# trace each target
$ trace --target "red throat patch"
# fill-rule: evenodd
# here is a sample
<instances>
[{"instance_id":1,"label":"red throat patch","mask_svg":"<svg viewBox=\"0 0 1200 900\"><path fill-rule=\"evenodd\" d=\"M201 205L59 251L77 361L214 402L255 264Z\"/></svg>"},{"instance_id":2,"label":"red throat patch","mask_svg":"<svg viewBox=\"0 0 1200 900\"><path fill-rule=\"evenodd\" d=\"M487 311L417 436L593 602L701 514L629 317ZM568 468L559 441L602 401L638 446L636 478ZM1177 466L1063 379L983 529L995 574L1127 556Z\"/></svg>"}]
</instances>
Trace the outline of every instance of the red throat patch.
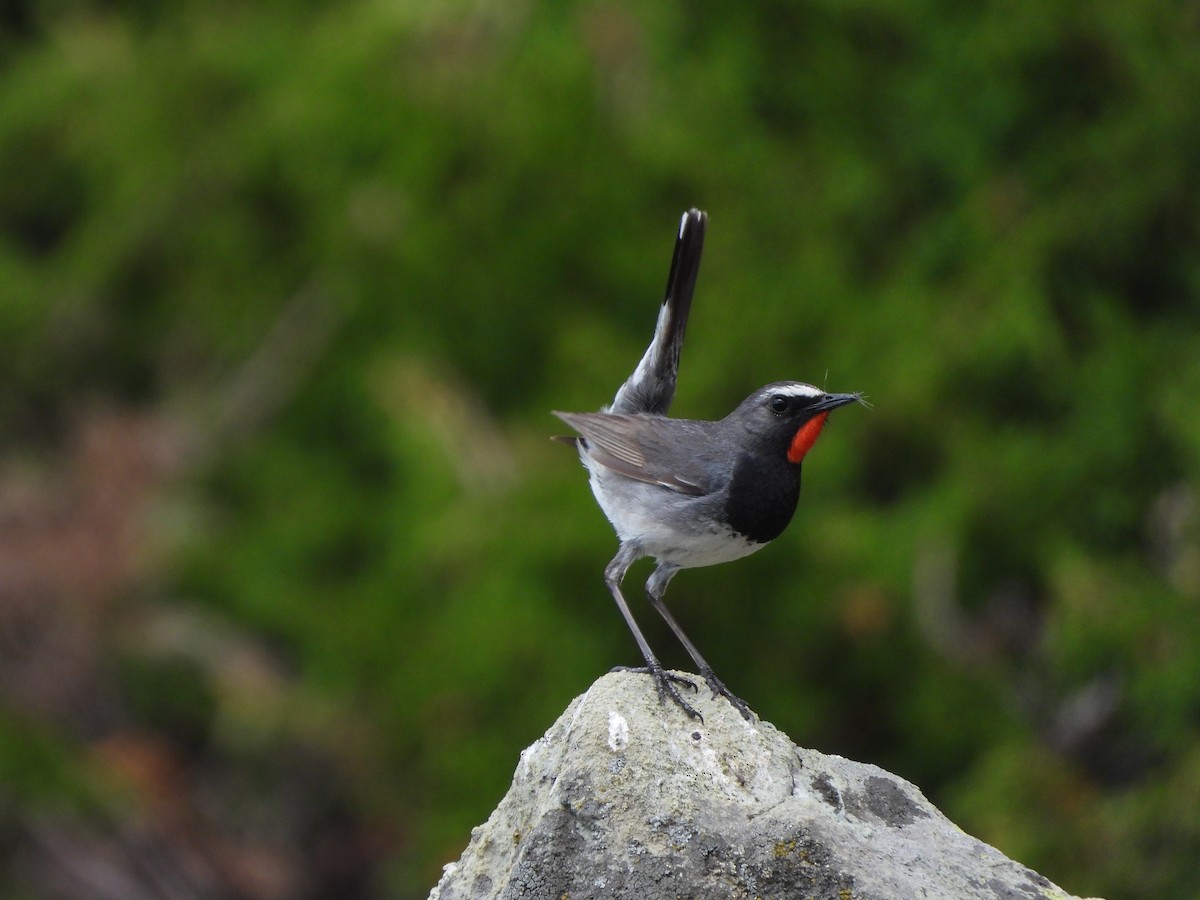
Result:
<instances>
[{"instance_id":1,"label":"red throat patch","mask_svg":"<svg viewBox=\"0 0 1200 900\"><path fill-rule=\"evenodd\" d=\"M815 443L821 432L829 415L828 410L817 414L798 429L788 449L787 458L792 464L799 464Z\"/></svg>"}]
</instances>

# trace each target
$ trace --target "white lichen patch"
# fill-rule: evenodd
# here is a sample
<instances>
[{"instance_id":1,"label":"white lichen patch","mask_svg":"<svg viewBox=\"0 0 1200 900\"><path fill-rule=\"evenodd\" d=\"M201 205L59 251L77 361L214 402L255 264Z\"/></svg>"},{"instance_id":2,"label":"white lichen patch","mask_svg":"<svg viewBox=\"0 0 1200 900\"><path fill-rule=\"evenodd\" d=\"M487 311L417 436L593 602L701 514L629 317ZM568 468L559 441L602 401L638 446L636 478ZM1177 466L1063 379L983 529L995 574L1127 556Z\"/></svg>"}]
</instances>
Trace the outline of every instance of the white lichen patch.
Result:
<instances>
[{"instance_id":1,"label":"white lichen patch","mask_svg":"<svg viewBox=\"0 0 1200 900\"><path fill-rule=\"evenodd\" d=\"M621 752L628 746L629 738L629 728L627 720L615 710L610 710L608 714L608 746L614 752Z\"/></svg>"}]
</instances>

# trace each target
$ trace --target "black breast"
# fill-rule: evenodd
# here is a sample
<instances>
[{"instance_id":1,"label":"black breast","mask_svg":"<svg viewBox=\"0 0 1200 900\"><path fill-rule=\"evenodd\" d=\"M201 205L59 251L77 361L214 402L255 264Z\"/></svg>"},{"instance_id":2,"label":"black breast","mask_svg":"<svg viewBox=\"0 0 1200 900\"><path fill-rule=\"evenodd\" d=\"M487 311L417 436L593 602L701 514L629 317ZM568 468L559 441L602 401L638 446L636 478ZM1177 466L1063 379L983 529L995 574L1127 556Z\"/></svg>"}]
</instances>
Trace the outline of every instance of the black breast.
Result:
<instances>
[{"instance_id":1,"label":"black breast","mask_svg":"<svg viewBox=\"0 0 1200 900\"><path fill-rule=\"evenodd\" d=\"M752 459L749 455L742 455L735 466L726 504L726 520L734 530L755 542L764 543L773 540L783 532L794 514L800 491L800 466L785 462L765 465Z\"/></svg>"}]
</instances>

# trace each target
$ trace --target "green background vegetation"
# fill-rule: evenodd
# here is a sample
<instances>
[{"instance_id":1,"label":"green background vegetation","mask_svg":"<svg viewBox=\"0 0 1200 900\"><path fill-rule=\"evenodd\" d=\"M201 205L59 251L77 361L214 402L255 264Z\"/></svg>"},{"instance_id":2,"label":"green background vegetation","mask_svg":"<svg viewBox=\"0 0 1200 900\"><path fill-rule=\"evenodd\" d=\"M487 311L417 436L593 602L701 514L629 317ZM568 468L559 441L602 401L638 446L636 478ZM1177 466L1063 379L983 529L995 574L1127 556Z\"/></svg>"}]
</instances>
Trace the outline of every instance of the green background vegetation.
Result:
<instances>
[{"instance_id":1,"label":"green background vegetation","mask_svg":"<svg viewBox=\"0 0 1200 900\"><path fill-rule=\"evenodd\" d=\"M1200 9L1167 0L962 4L929 0L812 0L802 3L530 2L17 0L0 15L0 882L4 897L105 897L96 880L114 870L149 897L422 897L504 792L518 756L596 676L638 656L600 578L616 544L548 410L598 408L628 373L650 336L680 211L695 204L712 216L674 414L718 418L758 384L787 377L867 393L876 408L839 411L808 462L800 512L787 534L753 559L677 577L671 607L732 689L801 744L881 765L915 782L961 826L1082 896L1192 898L1200 891ZM687 662L638 596L642 564L628 582L636 613L669 664Z\"/></svg>"}]
</instances>

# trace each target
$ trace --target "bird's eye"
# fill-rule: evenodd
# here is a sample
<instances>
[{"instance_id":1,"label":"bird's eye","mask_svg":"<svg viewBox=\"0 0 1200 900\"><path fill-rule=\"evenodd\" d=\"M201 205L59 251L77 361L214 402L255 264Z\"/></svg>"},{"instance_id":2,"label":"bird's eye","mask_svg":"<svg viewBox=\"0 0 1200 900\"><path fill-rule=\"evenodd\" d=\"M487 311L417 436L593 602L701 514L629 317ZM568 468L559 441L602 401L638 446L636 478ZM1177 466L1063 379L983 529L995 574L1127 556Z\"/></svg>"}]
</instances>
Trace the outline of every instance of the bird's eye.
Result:
<instances>
[{"instance_id":1,"label":"bird's eye","mask_svg":"<svg viewBox=\"0 0 1200 900\"><path fill-rule=\"evenodd\" d=\"M778 414L782 414L788 410L789 404L787 398L781 395L775 395L769 399L769 405L772 411Z\"/></svg>"}]
</instances>

